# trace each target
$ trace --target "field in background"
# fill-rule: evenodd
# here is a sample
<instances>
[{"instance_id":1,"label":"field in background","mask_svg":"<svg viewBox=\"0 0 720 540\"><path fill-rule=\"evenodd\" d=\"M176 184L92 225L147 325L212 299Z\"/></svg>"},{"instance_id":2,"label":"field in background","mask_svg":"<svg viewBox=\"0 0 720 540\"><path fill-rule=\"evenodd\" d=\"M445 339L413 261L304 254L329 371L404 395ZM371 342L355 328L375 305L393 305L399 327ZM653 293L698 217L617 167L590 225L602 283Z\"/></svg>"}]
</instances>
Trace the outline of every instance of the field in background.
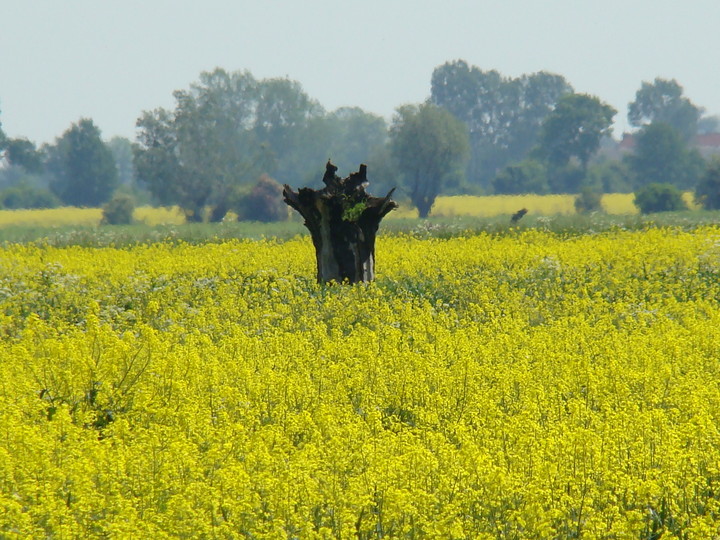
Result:
<instances>
[{"instance_id":1,"label":"field in background","mask_svg":"<svg viewBox=\"0 0 720 540\"><path fill-rule=\"evenodd\" d=\"M524 195L464 196L457 196L439 197L434 206L431 215L437 217L469 216L486 218L513 214L521 208L527 208L529 216L553 216L562 215L567 216L576 214L574 203L576 196L568 194L534 195ZM610 215L636 215L640 213L633 203L634 193L622 194L604 194L601 203L604 212ZM404 206L397 212L390 215L396 217L417 217L417 210ZM692 193L686 192L683 197L692 209L696 209L692 199Z\"/></svg>"},{"instance_id":2,"label":"field in background","mask_svg":"<svg viewBox=\"0 0 720 540\"><path fill-rule=\"evenodd\" d=\"M528 209L528 215L552 216L557 215L575 215L574 201L576 196L565 194L555 194L553 195L507 195L485 196L457 196L439 197L434 206L431 215L437 217L469 216L476 217L496 217L502 215L511 215L523 208ZM603 197L602 205L606 212L613 215L628 214L632 215L637 214L637 210L632 203L634 194L610 194ZM407 206L401 207L394 217L417 217L417 210Z\"/></svg>"},{"instance_id":3,"label":"field in background","mask_svg":"<svg viewBox=\"0 0 720 540\"><path fill-rule=\"evenodd\" d=\"M0 210L0 227L7 226L34 226L51 227L74 226L98 226L102 218L102 210L98 208L85 208L63 207L64 208L21 210ZM136 220L151 226L162 224L184 224L185 218L177 208L168 208L138 207L134 216Z\"/></svg>"},{"instance_id":4,"label":"field in background","mask_svg":"<svg viewBox=\"0 0 720 540\"><path fill-rule=\"evenodd\" d=\"M438 197L430 217L440 218L455 217L469 217L490 218L512 214L522 208L528 208L528 216L570 216L576 214L574 206L575 195L562 194L558 195L510 195L488 196L456 196ZM51 227L76 226L98 226L102 218L102 210L95 208L58 208L39 210L0 210L0 227L9 226L28 226ZM176 208L138 207L135 213L135 220L149 226L183 224L185 220L181 212ZM603 211L609 215L638 215L638 210L633 204L634 194L605 194L602 200ZM401 202L400 208L388 215L387 219L417 218L417 212L409 203ZM686 193L683 198L692 206L692 193ZM232 220L232 213L227 219Z\"/></svg>"}]
</instances>

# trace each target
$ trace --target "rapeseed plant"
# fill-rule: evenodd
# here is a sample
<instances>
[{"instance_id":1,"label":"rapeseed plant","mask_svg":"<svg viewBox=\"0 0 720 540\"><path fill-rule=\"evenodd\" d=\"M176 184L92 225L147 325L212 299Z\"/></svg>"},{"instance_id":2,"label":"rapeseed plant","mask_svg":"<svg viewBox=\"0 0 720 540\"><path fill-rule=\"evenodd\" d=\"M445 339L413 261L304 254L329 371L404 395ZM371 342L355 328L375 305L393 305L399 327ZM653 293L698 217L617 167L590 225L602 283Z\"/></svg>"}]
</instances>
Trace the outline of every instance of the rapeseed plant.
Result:
<instances>
[{"instance_id":1,"label":"rapeseed plant","mask_svg":"<svg viewBox=\"0 0 720 540\"><path fill-rule=\"evenodd\" d=\"M575 195L568 194L540 195L529 194L523 195L463 196L440 196L433 207L433 216L459 216L490 217L512 214L521 208L527 208L532 215L571 215L576 213L574 205ZM69 226L99 226L102 220L102 209L65 207L52 209L14 210L0 210L0 226L39 226L46 227ZM134 213L134 221L152 226L160 224L177 225L185 222L183 213L177 207L137 207ZM610 214L638 214L638 210L633 203L634 194L607 194L603 196L602 203L603 210ZM391 214L386 219L417 217L417 210L408 205L403 205L398 211ZM693 208L692 193L687 192L684 196L685 201ZM226 219L234 220L237 216L231 214Z\"/></svg>"},{"instance_id":2,"label":"rapeseed plant","mask_svg":"<svg viewBox=\"0 0 720 540\"><path fill-rule=\"evenodd\" d=\"M9 245L0 252L0 533L1 537L176 537L331 538L335 537L552 538L659 538L661 534L707 539L720 535L720 228L654 229L565 237L532 229L502 236L485 234L440 240L403 235L379 238L377 282L349 287L316 285L311 242L303 236L290 241L230 241L201 245L159 243L122 249Z\"/></svg>"}]
</instances>

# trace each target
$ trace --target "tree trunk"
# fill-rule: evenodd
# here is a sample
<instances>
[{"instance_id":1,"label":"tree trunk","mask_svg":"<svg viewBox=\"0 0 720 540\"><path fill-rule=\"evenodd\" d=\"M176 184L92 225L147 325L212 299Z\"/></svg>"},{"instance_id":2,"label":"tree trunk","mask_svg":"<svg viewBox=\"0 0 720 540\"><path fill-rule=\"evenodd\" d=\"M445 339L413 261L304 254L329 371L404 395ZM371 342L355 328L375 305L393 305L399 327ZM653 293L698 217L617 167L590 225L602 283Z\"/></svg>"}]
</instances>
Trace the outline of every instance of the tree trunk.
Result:
<instances>
[{"instance_id":1,"label":"tree trunk","mask_svg":"<svg viewBox=\"0 0 720 540\"><path fill-rule=\"evenodd\" d=\"M428 218L430 212L435 201L429 201L422 199L423 200L414 201L418 210L418 214L419 218L424 219Z\"/></svg>"},{"instance_id":2,"label":"tree trunk","mask_svg":"<svg viewBox=\"0 0 720 540\"><path fill-rule=\"evenodd\" d=\"M210 215L208 219L209 223L217 223L221 222L226 215L229 210L228 206L224 199L216 205L211 208Z\"/></svg>"},{"instance_id":3,"label":"tree trunk","mask_svg":"<svg viewBox=\"0 0 720 540\"><path fill-rule=\"evenodd\" d=\"M368 282L374 280L374 251L376 234L383 217L397 207L397 203L391 200L392 190L384 198L372 197L365 192L367 166L361 165L358 171L343 179L336 176L337 167L328 161L323 181L327 186L320 191L302 187L297 193L285 184L283 192L284 201L303 216L305 226L309 229L315 249L317 266L317 279L318 283L337 282Z\"/></svg>"}]
</instances>

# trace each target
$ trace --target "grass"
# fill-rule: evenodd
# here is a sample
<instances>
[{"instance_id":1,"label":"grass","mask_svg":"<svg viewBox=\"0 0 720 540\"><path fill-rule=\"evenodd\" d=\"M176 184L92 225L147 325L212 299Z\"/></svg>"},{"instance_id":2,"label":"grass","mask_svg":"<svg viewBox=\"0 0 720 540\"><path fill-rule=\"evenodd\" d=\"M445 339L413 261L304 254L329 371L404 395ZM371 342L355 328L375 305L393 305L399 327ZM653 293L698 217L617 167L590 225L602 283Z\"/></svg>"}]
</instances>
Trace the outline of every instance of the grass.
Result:
<instances>
[{"instance_id":1,"label":"grass","mask_svg":"<svg viewBox=\"0 0 720 540\"><path fill-rule=\"evenodd\" d=\"M91 247L102 247L112 245L119 247L140 244L147 244L157 242L181 242L194 244L210 242L219 242L231 238L240 238L255 239L275 237L279 239L289 239L306 231L300 223L288 222L267 224L251 222L234 222L230 223L213 223L169 225L164 224L152 225L148 224L92 226L87 225L77 226L68 225L51 227L33 226L8 226L0 228L0 244L36 242L53 246L80 245Z\"/></svg>"},{"instance_id":2,"label":"grass","mask_svg":"<svg viewBox=\"0 0 720 540\"><path fill-rule=\"evenodd\" d=\"M119 247L160 242L197 244L219 242L232 238L255 240L266 238L273 238L281 241L308 234L307 229L298 221L276 223L236 222L170 225L166 224L151 225L143 224L109 226L87 225L43 226L39 225L7 225L0 228L0 245L23 243L38 243L56 246L80 245L90 247L114 246ZM380 234L406 234L421 238L435 237L444 238L475 235L484 232L498 235L513 234L518 231L531 228L566 235L591 234L614 229L637 230L672 227L688 230L702 226L720 223L720 211L686 211L643 215L613 215L601 213L545 216L539 215L528 215L516 224L511 224L509 214L490 217L457 216L422 219L409 217L383 220L380 227Z\"/></svg>"},{"instance_id":3,"label":"grass","mask_svg":"<svg viewBox=\"0 0 720 540\"><path fill-rule=\"evenodd\" d=\"M434 237L447 238L487 232L500 235L531 228L562 234L585 234L614 229L640 230L650 227L676 227L687 229L720 222L720 212L708 212L694 208L688 211L647 215L640 215L632 204L633 194L607 194L602 198L603 212L581 215L574 213L574 195L455 196L438 198L430 218L422 221L409 201L400 201L400 208L388 215L381 225L380 234L408 234L418 237ZM35 242L54 246L77 245L96 247L113 245L118 247L159 242L181 242L193 244L223 241L230 238L250 239L273 238L283 241L307 233L298 215L293 213L290 222L267 223L229 221L210 224L185 223L181 212L175 208L138 207L135 213L137 224L121 226L100 225L102 210L89 208L62 208L43 210L24 210L0 211L0 245ZM528 214L517 224L511 224L510 216L521 208L527 208Z\"/></svg>"}]
</instances>

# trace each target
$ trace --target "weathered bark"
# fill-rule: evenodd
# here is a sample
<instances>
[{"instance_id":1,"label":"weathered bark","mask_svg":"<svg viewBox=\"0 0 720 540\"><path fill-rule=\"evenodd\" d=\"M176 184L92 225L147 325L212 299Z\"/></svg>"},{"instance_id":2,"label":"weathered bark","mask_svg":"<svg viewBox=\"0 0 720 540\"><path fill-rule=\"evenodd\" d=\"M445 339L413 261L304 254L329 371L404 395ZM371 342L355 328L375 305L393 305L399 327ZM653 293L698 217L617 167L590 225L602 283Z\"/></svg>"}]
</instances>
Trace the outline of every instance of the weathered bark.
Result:
<instances>
[{"instance_id":1,"label":"weathered bark","mask_svg":"<svg viewBox=\"0 0 720 540\"><path fill-rule=\"evenodd\" d=\"M383 217L398 206L391 198L394 188L383 198L369 196L364 189L367 184L367 167L361 164L358 171L343 179L336 175L337 167L328 161L323 181L327 186L321 190L302 188L296 193L286 184L283 191L284 201L301 214L310 233L316 251L317 279L320 283L347 281L351 283L372 281L374 277L374 254L376 233Z\"/></svg>"}]
</instances>

